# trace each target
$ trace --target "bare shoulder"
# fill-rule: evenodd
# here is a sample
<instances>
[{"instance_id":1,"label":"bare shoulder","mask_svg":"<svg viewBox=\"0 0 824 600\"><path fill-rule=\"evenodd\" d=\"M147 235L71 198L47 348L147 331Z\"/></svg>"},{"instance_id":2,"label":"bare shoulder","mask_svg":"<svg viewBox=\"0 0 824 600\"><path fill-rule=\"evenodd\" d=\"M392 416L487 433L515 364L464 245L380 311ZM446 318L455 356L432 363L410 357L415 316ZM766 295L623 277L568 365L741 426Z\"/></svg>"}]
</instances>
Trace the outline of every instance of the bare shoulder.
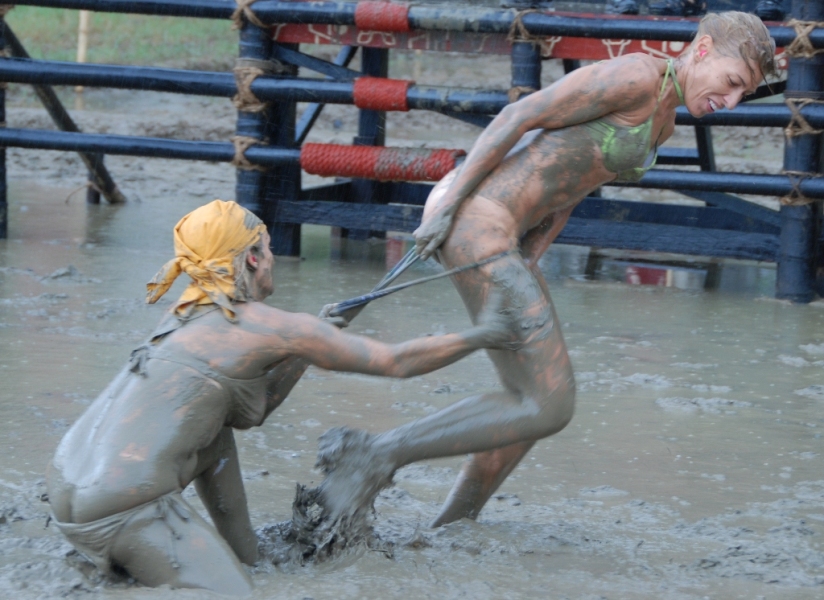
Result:
<instances>
[{"instance_id":1,"label":"bare shoulder","mask_svg":"<svg viewBox=\"0 0 824 600\"><path fill-rule=\"evenodd\" d=\"M249 302L239 307L238 316L244 328L259 334L276 335L284 339L288 339L309 334L324 323L315 316L305 313L294 313L270 306L262 302Z\"/></svg>"},{"instance_id":2,"label":"bare shoulder","mask_svg":"<svg viewBox=\"0 0 824 600\"><path fill-rule=\"evenodd\" d=\"M663 61L645 53L637 52L607 60L597 64L601 69L603 75L616 80L616 83L630 90L636 89L640 94L655 89L661 78Z\"/></svg>"}]
</instances>

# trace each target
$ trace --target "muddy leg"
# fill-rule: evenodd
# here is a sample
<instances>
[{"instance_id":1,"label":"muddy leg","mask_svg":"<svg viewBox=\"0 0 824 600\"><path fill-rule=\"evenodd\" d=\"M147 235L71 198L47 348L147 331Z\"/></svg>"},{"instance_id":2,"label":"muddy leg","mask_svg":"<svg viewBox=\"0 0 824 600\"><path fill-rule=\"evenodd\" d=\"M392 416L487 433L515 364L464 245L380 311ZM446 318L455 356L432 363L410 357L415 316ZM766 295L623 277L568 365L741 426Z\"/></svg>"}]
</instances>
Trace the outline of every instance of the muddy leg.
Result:
<instances>
[{"instance_id":1,"label":"muddy leg","mask_svg":"<svg viewBox=\"0 0 824 600\"><path fill-rule=\"evenodd\" d=\"M483 506L525 455L533 446L535 442L523 442L497 449L472 455L463 467L439 514L431 524L432 528L464 518L476 519Z\"/></svg>"},{"instance_id":2,"label":"muddy leg","mask_svg":"<svg viewBox=\"0 0 824 600\"><path fill-rule=\"evenodd\" d=\"M208 460L208 467L197 469L201 472L195 479L194 483L199 496L219 533L227 542L242 562L251 565L258 561L258 540L251 525L236 445L231 427L224 427L212 445L200 453L200 460Z\"/></svg>"},{"instance_id":3,"label":"muddy leg","mask_svg":"<svg viewBox=\"0 0 824 600\"><path fill-rule=\"evenodd\" d=\"M171 499L163 497L130 519L119 532L111 548L111 559L142 584L153 587L167 584L175 588L200 588L227 595L242 596L251 593L253 586L237 557L224 539L190 507L181 498Z\"/></svg>"},{"instance_id":4,"label":"muddy leg","mask_svg":"<svg viewBox=\"0 0 824 600\"><path fill-rule=\"evenodd\" d=\"M550 299L539 282L520 257L513 256L455 277L456 284L473 319L477 319L493 290L505 298L504 308L516 318L518 335L522 342L517 350L488 351L505 390L470 397L431 415L378 435L353 432L346 444L339 444L326 453L329 475L322 485L322 502L334 514L342 514L350 501L363 498L361 491L376 490L374 477L385 479L398 468L421 460L470 453L481 453L518 445L491 455L480 464L463 475L469 482L462 484L449 514L456 517L477 512L534 441L558 432L567 425L573 415L575 385L571 365Z\"/></svg>"}]
</instances>

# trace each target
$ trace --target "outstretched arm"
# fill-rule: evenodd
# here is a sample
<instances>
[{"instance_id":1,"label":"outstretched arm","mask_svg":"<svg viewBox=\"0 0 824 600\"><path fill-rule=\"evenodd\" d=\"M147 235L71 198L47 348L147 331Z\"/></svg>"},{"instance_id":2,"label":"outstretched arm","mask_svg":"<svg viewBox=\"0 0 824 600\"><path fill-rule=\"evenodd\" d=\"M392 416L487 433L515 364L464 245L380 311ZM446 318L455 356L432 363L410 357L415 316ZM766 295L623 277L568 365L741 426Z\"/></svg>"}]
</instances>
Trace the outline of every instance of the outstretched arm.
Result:
<instances>
[{"instance_id":1,"label":"outstretched arm","mask_svg":"<svg viewBox=\"0 0 824 600\"><path fill-rule=\"evenodd\" d=\"M452 363L480 348L501 348L513 341L512 327L508 315L498 311L499 301L491 299L489 303L491 307L481 318L478 325L462 333L425 337L397 344L385 344L362 336L343 333L335 327L308 315L294 315L288 329L280 331L279 335L291 353L325 369L404 378L427 373Z\"/></svg>"},{"instance_id":2,"label":"outstretched arm","mask_svg":"<svg viewBox=\"0 0 824 600\"><path fill-rule=\"evenodd\" d=\"M415 232L416 245L422 258L428 258L440 245L449 233L453 217L460 205L499 164L526 132L536 129L558 129L586 122L611 113L636 109L650 101L650 92L659 78L654 64L647 56L629 55L576 70L548 87L505 107L478 138L454 180L428 211L427 218Z\"/></svg>"},{"instance_id":3,"label":"outstretched arm","mask_svg":"<svg viewBox=\"0 0 824 600\"><path fill-rule=\"evenodd\" d=\"M267 375L267 385L266 398L267 402L265 418L281 405L311 363L301 356L290 356L269 371ZM330 309L335 305L331 304L323 307L319 316L320 319L338 328L346 327L361 311L364 307L356 307L347 311L340 317L331 318L327 316Z\"/></svg>"}]
</instances>

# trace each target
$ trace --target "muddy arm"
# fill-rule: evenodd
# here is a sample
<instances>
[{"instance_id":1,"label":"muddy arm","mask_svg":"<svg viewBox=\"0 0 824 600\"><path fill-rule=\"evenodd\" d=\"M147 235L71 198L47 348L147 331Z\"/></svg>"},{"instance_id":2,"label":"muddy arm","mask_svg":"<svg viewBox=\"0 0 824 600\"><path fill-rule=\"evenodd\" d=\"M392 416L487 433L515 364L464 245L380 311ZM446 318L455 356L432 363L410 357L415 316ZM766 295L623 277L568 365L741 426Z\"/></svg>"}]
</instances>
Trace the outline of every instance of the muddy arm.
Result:
<instances>
[{"instance_id":1,"label":"muddy arm","mask_svg":"<svg viewBox=\"0 0 824 600\"><path fill-rule=\"evenodd\" d=\"M268 417L273 411L279 407L303 375L311 363L302 357L290 356L268 372L267 377L267 389L266 393L267 405L264 419ZM346 327L361 311L364 307L356 307L345 312L339 317L331 318L325 317L335 304L325 305L321 311L319 318L338 328Z\"/></svg>"},{"instance_id":2,"label":"muddy arm","mask_svg":"<svg viewBox=\"0 0 824 600\"><path fill-rule=\"evenodd\" d=\"M266 398L267 404L264 419L281 405L293 388L303 375L310 364L308 361L300 357L293 356L288 358L267 373L267 383Z\"/></svg>"},{"instance_id":3,"label":"muddy arm","mask_svg":"<svg viewBox=\"0 0 824 600\"><path fill-rule=\"evenodd\" d=\"M558 129L586 122L614 112L641 108L650 98L650 90L655 86L659 76L652 61L635 55L607 61L576 70L550 86L504 108L480 135L454 180L443 195L432 204L426 219L414 233L418 250L423 258L428 258L448 235L453 217L460 205L499 164L525 133L535 129Z\"/></svg>"},{"instance_id":4,"label":"muddy arm","mask_svg":"<svg viewBox=\"0 0 824 600\"><path fill-rule=\"evenodd\" d=\"M420 338L398 344L386 344L361 336L343 333L333 326L307 315L295 315L292 324L292 331L281 333L292 353L323 369L405 378L430 372L454 362L480 348L499 348L512 341L511 326L507 317L493 310L483 316L478 325L462 333Z\"/></svg>"}]
</instances>

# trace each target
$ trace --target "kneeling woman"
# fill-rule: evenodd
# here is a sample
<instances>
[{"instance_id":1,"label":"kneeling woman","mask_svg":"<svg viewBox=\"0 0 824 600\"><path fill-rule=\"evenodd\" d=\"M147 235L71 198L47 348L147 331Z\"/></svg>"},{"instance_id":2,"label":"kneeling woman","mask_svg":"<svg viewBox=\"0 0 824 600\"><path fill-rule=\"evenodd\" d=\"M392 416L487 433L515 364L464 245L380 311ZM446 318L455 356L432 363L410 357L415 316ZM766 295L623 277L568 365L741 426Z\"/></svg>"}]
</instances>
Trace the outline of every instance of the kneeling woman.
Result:
<instances>
[{"instance_id":1,"label":"kneeling woman","mask_svg":"<svg viewBox=\"0 0 824 600\"><path fill-rule=\"evenodd\" d=\"M231 595L249 593L252 583L240 563L253 564L258 560L257 538L251 526L232 429L258 426L279 406L310 363L328 369L407 378L445 366L482 347L499 347L510 338L508 325L495 313L465 333L422 338L393 346L339 331L337 327L313 316L284 312L260 302L273 292L272 260L266 228L258 218L237 204L217 200L183 217L174 230L176 256L150 281L147 302L156 302L183 271L194 280L143 346L132 352L131 360L72 427L60 443L46 476L54 522L72 543L106 572L117 567L148 586L200 587ZM181 490L193 482L216 527L209 525L181 498Z\"/></svg>"}]
</instances>

